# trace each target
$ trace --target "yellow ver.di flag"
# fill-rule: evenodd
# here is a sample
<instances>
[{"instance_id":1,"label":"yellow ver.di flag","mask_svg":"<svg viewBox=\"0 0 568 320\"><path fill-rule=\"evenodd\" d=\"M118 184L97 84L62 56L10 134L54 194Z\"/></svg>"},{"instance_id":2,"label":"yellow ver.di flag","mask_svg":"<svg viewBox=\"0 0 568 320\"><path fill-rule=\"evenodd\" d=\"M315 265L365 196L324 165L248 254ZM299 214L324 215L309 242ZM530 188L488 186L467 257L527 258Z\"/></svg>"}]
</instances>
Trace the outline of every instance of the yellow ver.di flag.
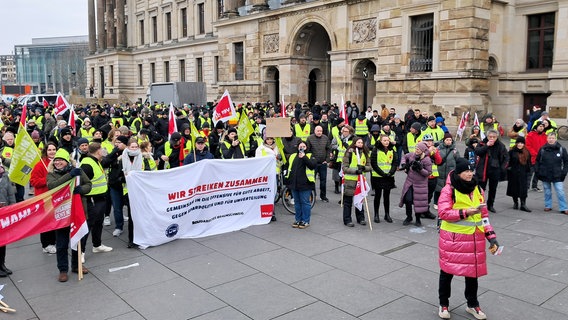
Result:
<instances>
[{"instance_id":1,"label":"yellow ver.di flag","mask_svg":"<svg viewBox=\"0 0 568 320\"><path fill-rule=\"evenodd\" d=\"M250 136L254 131L254 129L246 113L247 112L242 112L241 115L238 125L237 130L238 137L240 141L248 141L248 140Z\"/></svg>"},{"instance_id":2,"label":"yellow ver.di flag","mask_svg":"<svg viewBox=\"0 0 568 320\"><path fill-rule=\"evenodd\" d=\"M15 148L11 160L10 169L9 167L8 175L11 181L20 185L25 185L29 183L32 169L40 160L40 155L39 151L31 137L22 125L21 123L19 126L18 133L15 140Z\"/></svg>"}]
</instances>

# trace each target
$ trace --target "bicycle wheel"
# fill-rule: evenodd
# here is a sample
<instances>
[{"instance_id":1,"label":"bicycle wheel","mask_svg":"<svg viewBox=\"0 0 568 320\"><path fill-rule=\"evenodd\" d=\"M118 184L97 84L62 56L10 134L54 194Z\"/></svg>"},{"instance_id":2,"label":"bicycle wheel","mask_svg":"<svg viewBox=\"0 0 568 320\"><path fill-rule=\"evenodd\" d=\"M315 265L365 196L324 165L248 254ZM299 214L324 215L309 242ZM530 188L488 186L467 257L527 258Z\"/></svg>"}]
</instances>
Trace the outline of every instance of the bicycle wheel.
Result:
<instances>
[{"instance_id":1,"label":"bicycle wheel","mask_svg":"<svg viewBox=\"0 0 568 320\"><path fill-rule=\"evenodd\" d=\"M275 192L275 197L274 201L275 205L281 198L282 194L282 183L279 175L277 179L277 184Z\"/></svg>"},{"instance_id":2,"label":"bicycle wheel","mask_svg":"<svg viewBox=\"0 0 568 320\"><path fill-rule=\"evenodd\" d=\"M561 140L568 140L568 126L564 125L562 126L560 126L557 131L558 138Z\"/></svg>"},{"instance_id":3,"label":"bicycle wheel","mask_svg":"<svg viewBox=\"0 0 568 320\"><path fill-rule=\"evenodd\" d=\"M316 202L316 194L315 190L312 190L310 197L310 200L311 208L313 208Z\"/></svg>"},{"instance_id":4,"label":"bicycle wheel","mask_svg":"<svg viewBox=\"0 0 568 320\"><path fill-rule=\"evenodd\" d=\"M292 194L290 189L289 189L285 185L282 189L281 198L282 196L283 204L284 206L287 211L292 214L295 214L294 199L292 198Z\"/></svg>"}]
</instances>

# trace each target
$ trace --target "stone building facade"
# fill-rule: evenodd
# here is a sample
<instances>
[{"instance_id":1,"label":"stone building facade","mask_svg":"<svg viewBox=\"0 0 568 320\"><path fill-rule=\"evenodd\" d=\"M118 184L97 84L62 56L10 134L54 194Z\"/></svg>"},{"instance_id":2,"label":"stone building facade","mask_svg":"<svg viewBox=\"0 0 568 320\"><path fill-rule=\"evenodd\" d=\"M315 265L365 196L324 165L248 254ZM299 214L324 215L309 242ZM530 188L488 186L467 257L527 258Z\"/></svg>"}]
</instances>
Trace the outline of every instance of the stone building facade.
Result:
<instances>
[{"instance_id":1,"label":"stone building facade","mask_svg":"<svg viewBox=\"0 0 568 320\"><path fill-rule=\"evenodd\" d=\"M410 106L432 112L441 111L452 125L464 110L483 114L492 111L504 125L511 123L534 104L546 105L558 123L566 123L568 95L568 1L507 0L387 0L383 1L349 0L282 1L278 0L89 0L90 55L87 59L87 71L99 97L132 101L145 98L149 83L176 81L205 81L209 100L217 99L227 88L234 102L280 100L288 102L323 101L340 102L341 98L377 108L382 103L395 108L403 114Z\"/></svg>"}]
</instances>

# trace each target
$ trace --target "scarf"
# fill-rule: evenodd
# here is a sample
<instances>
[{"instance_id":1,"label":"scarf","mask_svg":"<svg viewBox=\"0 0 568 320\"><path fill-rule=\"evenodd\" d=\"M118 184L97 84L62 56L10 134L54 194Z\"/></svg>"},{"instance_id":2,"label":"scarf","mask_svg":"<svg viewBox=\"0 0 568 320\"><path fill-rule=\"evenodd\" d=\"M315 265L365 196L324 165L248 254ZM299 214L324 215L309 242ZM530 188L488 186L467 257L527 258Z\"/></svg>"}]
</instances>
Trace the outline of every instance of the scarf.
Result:
<instances>
[{"instance_id":1,"label":"scarf","mask_svg":"<svg viewBox=\"0 0 568 320\"><path fill-rule=\"evenodd\" d=\"M143 157L139 149L133 151L129 149L125 149L122 158L123 171L125 175L125 176L131 171L141 171L143 168Z\"/></svg>"},{"instance_id":2,"label":"scarf","mask_svg":"<svg viewBox=\"0 0 568 320\"><path fill-rule=\"evenodd\" d=\"M458 174L457 175L454 170L451 175L450 178L451 185L458 191L463 194L467 194L468 195L472 193L478 184L477 180L474 175L471 181L466 181L461 179Z\"/></svg>"},{"instance_id":3,"label":"scarf","mask_svg":"<svg viewBox=\"0 0 568 320\"><path fill-rule=\"evenodd\" d=\"M523 130L525 126L523 124L522 126L518 126L515 124L512 129L513 129L514 132L518 132L522 130L522 128Z\"/></svg>"}]
</instances>

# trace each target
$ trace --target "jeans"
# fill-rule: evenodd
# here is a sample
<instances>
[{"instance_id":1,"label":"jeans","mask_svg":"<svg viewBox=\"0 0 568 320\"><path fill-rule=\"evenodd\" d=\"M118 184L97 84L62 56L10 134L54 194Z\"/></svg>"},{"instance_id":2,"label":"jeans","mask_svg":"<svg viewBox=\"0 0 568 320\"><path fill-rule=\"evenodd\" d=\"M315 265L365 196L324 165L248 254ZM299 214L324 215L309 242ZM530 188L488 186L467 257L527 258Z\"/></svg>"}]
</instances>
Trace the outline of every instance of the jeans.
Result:
<instances>
[{"instance_id":1,"label":"jeans","mask_svg":"<svg viewBox=\"0 0 568 320\"><path fill-rule=\"evenodd\" d=\"M552 208L552 187L553 185L558 199L559 209L560 211L564 211L568 210L567 204L562 181L558 182L549 182L543 181L544 192L544 196L545 208Z\"/></svg>"},{"instance_id":2,"label":"jeans","mask_svg":"<svg viewBox=\"0 0 568 320\"><path fill-rule=\"evenodd\" d=\"M311 213L311 206L310 202L311 190L300 190L292 189L292 194L295 201L295 221L300 222L310 223Z\"/></svg>"},{"instance_id":3,"label":"jeans","mask_svg":"<svg viewBox=\"0 0 568 320\"><path fill-rule=\"evenodd\" d=\"M449 306L449 299L451 295L451 282L453 278L453 275L440 270L439 285L439 296L440 306ZM478 284L478 278L465 277L465 289L464 293L467 301L467 306L471 308L478 307L479 303L477 298Z\"/></svg>"},{"instance_id":4,"label":"jeans","mask_svg":"<svg viewBox=\"0 0 568 320\"><path fill-rule=\"evenodd\" d=\"M115 222L115 229L123 230L124 221L123 212L123 207L124 203L123 198L123 188L118 189L111 187L109 187L110 194L113 210Z\"/></svg>"},{"instance_id":5,"label":"jeans","mask_svg":"<svg viewBox=\"0 0 568 320\"><path fill-rule=\"evenodd\" d=\"M326 191L327 171L327 164L317 164L315 171L316 174L319 175L320 187L320 199L326 199Z\"/></svg>"},{"instance_id":6,"label":"jeans","mask_svg":"<svg viewBox=\"0 0 568 320\"><path fill-rule=\"evenodd\" d=\"M60 272L68 272L69 268L68 251L70 239L70 227L65 227L56 230L56 245L57 253L56 251L57 261L57 267ZM71 250L71 261L72 269L78 268L78 254L76 250ZM84 244L82 247L82 252L86 251ZM81 240L86 239L85 237Z\"/></svg>"}]
</instances>

